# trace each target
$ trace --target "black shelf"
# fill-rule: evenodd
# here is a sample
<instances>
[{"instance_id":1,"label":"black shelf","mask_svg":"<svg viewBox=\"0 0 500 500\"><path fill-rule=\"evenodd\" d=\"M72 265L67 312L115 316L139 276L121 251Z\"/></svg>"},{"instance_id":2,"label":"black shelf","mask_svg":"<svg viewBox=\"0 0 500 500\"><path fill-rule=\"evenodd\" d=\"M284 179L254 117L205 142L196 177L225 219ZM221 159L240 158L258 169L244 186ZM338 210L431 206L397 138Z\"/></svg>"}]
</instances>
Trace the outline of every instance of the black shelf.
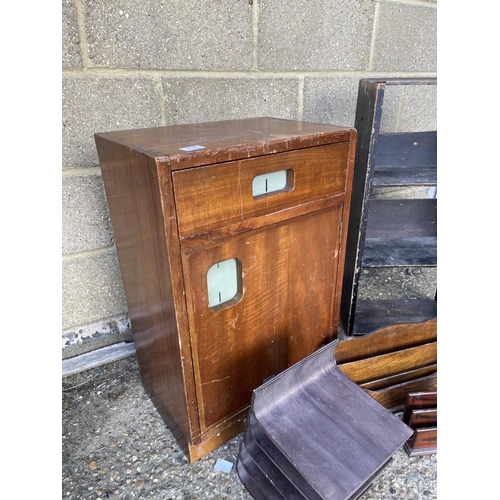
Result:
<instances>
[{"instance_id":1,"label":"black shelf","mask_svg":"<svg viewBox=\"0 0 500 500\"><path fill-rule=\"evenodd\" d=\"M377 149L374 160L373 187L432 186L437 186L437 131L424 132L382 134L378 135Z\"/></svg>"},{"instance_id":2,"label":"black shelf","mask_svg":"<svg viewBox=\"0 0 500 500\"><path fill-rule=\"evenodd\" d=\"M369 333L375 329L394 324L425 321L437 316L437 301L426 297L391 300L364 300L358 289L363 269L370 270L369 276L388 268L431 268L437 266L437 130L381 133L384 94L387 87L397 85L408 86L437 85L437 79L387 79L361 79L359 85L355 124L358 134L350 217L348 231L341 310L341 326L344 335L356 335Z\"/></svg>"},{"instance_id":3,"label":"black shelf","mask_svg":"<svg viewBox=\"0 0 500 500\"><path fill-rule=\"evenodd\" d=\"M363 335L367 333L383 327L395 324L418 323L437 316L437 301L433 299L410 299L408 300L361 300L357 302L356 309L356 321L355 319L352 335Z\"/></svg>"},{"instance_id":4,"label":"black shelf","mask_svg":"<svg viewBox=\"0 0 500 500\"><path fill-rule=\"evenodd\" d=\"M393 165L414 167L427 166L437 166L437 131L427 131L425 132L380 133L378 136L377 148L374 159L374 164L376 168L383 165Z\"/></svg>"},{"instance_id":5,"label":"black shelf","mask_svg":"<svg viewBox=\"0 0 500 500\"><path fill-rule=\"evenodd\" d=\"M411 237L409 238L394 239L378 238L366 238L362 258L362 268L403 266L412 267L433 267L437 265L437 237Z\"/></svg>"}]
</instances>

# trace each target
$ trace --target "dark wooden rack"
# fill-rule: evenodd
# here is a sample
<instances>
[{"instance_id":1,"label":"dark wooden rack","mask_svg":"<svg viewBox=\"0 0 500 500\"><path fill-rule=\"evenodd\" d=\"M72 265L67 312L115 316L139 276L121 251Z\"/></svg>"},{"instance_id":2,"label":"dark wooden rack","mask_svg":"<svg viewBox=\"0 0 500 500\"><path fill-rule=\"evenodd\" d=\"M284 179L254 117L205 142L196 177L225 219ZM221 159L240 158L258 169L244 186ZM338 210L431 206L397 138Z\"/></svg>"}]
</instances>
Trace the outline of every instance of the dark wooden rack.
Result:
<instances>
[{"instance_id":1,"label":"dark wooden rack","mask_svg":"<svg viewBox=\"0 0 500 500\"><path fill-rule=\"evenodd\" d=\"M414 433L404 446L406 451L410 457L424 455L431 455L437 453L437 391L427 391L421 392L408 393L402 417L402 419L405 423L414 430Z\"/></svg>"},{"instance_id":2,"label":"dark wooden rack","mask_svg":"<svg viewBox=\"0 0 500 500\"><path fill-rule=\"evenodd\" d=\"M385 408L347 376L335 363L334 353L343 343L334 341L305 358L253 391L252 401L237 461L237 471L241 480L254 499L339 500L352 500L360 498L370 487L373 481L390 461L393 455L412 436L413 430Z\"/></svg>"},{"instance_id":3,"label":"dark wooden rack","mask_svg":"<svg viewBox=\"0 0 500 500\"><path fill-rule=\"evenodd\" d=\"M358 135L349 226L341 308L341 321L342 333L346 335L364 335L378 328L397 323L421 322L437 316L436 296L408 297L379 300L366 299L359 293L360 281L363 272L391 268L428 268L437 266L437 131L382 132L384 94L387 88L393 86L428 86L437 85L437 79L361 79L359 86L355 125ZM406 196L397 196L404 191Z\"/></svg>"}]
</instances>

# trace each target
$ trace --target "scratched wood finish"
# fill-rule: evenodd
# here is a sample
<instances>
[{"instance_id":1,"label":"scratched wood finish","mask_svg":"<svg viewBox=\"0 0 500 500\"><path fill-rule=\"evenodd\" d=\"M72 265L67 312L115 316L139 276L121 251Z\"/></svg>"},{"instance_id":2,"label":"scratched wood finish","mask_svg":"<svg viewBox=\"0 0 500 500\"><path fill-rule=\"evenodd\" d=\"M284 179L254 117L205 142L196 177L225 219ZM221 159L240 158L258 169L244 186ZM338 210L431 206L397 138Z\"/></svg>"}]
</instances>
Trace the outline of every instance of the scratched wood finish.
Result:
<instances>
[{"instance_id":1,"label":"scratched wood finish","mask_svg":"<svg viewBox=\"0 0 500 500\"><path fill-rule=\"evenodd\" d=\"M154 403L189 459L195 461L243 430L252 390L267 376L281 371L337 336L344 263L348 221L356 137L355 129L270 118L259 118L94 134L97 148L142 378ZM215 262L236 257L242 264L242 293L238 302L215 312L207 307L207 271ZM283 168L293 170L293 185L285 192L256 199L247 193L253 176ZM226 197L239 186L246 196L237 200L238 217L232 217L233 200ZM223 182L210 183L215 177Z\"/></svg>"},{"instance_id":2,"label":"scratched wood finish","mask_svg":"<svg viewBox=\"0 0 500 500\"><path fill-rule=\"evenodd\" d=\"M275 375L312 352L332 339L334 296L333 284L337 282L338 256L340 243L338 229L341 218L340 206L332 209L289 220L227 239L224 243L184 257L183 264L185 271L188 309L191 317L191 338L202 429L206 429L223 418L248 405L253 388L260 386L268 376ZM206 270L216 263L235 256L241 261L243 276L243 296L239 302L230 307L214 311L209 308L206 290Z\"/></svg>"},{"instance_id":3,"label":"scratched wood finish","mask_svg":"<svg viewBox=\"0 0 500 500\"><path fill-rule=\"evenodd\" d=\"M348 141L352 139L353 129L344 127L265 117L222 121L108 132L97 135L112 142L125 145L140 153L166 164L171 171L271 154L333 143ZM187 151L183 148L201 145L202 149Z\"/></svg>"},{"instance_id":4,"label":"scratched wood finish","mask_svg":"<svg viewBox=\"0 0 500 500\"><path fill-rule=\"evenodd\" d=\"M255 390L241 448L238 457L237 470L243 483L256 498L277 498L319 500L352 500L361 496L395 453L412 434L412 430L382 406L375 401L338 369L333 357L336 341L315 352L278 375Z\"/></svg>"},{"instance_id":5,"label":"scratched wood finish","mask_svg":"<svg viewBox=\"0 0 500 500\"><path fill-rule=\"evenodd\" d=\"M408 394L417 391L431 391L437 389L437 318L420 323L396 324L381 328L367 335L358 337L346 337L339 341L335 353L335 358L340 370L361 387L371 396L381 404L392 411L403 409Z\"/></svg>"}]
</instances>

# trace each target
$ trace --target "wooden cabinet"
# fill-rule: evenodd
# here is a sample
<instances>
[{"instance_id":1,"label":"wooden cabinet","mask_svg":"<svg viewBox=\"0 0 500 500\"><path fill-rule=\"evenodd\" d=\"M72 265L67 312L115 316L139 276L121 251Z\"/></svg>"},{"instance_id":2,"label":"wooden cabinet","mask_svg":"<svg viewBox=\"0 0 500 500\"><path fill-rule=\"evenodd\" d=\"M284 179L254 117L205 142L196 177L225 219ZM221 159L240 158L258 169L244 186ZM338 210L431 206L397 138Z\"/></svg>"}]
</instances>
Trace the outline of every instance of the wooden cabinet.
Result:
<instances>
[{"instance_id":1,"label":"wooden cabinet","mask_svg":"<svg viewBox=\"0 0 500 500\"><path fill-rule=\"evenodd\" d=\"M139 362L145 387L176 439L193 462L242 430L253 390L267 380L336 338L338 324L356 133L354 129L269 118L260 118L95 134L96 142Z\"/></svg>"},{"instance_id":2,"label":"wooden cabinet","mask_svg":"<svg viewBox=\"0 0 500 500\"><path fill-rule=\"evenodd\" d=\"M399 132L388 131L384 124L394 118L394 105L384 105L384 96L390 89L394 95L413 95L413 100L405 108L415 123L421 111L415 97L418 92L421 99L436 91L437 79L360 79L355 124L358 135L350 219L349 224L341 312L341 335L361 335L398 323L422 322L437 316L437 309L435 281L424 287L420 276L435 276L437 262L437 130L415 130L409 123ZM384 277L393 271L408 276L403 281L411 285L411 292L399 291L394 279L384 287ZM364 293L361 286L362 280L378 279L377 297Z\"/></svg>"}]
</instances>

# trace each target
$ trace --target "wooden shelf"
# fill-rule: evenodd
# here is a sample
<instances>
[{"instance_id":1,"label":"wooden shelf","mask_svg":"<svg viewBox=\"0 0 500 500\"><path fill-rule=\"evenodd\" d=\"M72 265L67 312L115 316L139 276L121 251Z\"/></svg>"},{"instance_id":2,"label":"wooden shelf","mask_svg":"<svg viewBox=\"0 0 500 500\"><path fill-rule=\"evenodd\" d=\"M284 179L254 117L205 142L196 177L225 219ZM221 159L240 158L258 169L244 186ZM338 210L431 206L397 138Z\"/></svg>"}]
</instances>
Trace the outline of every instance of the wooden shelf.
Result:
<instances>
[{"instance_id":1,"label":"wooden shelf","mask_svg":"<svg viewBox=\"0 0 500 500\"><path fill-rule=\"evenodd\" d=\"M383 167L393 167L412 168L416 167L423 170L437 166L437 131L428 131L426 132L413 132L393 133L387 134L381 133L378 135L377 148L374 158L374 166L378 171ZM436 182L436 178L425 181L429 183Z\"/></svg>"},{"instance_id":2,"label":"wooden shelf","mask_svg":"<svg viewBox=\"0 0 500 500\"><path fill-rule=\"evenodd\" d=\"M436 237L414 237L412 238L402 238L398 239L392 238L366 238L362 258L362 268L403 266L432 267L437 266L437 244Z\"/></svg>"},{"instance_id":3,"label":"wooden shelf","mask_svg":"<svg viewBox=\"0 0 500 500\"><path fill-rule=\"evenodd\" d=\"M401 166L379 166L374 174L373 183L373 188L384 187L422 186L436 186L437 170L436 166L419 166L418 169L412 166Z\"/></svg>"},{"instance_id":4,"label":"wooden shelf","mask_svg":"<svg viewBox=\"0 0 500 500\"><path fill-rule=\"evenodd\" d=\"M414 299L412 300L358 300L356 306L356 320L352 334L355 335L363 335L371 332L377 329L395 324L412 323L418 323L437 316L437 302L432 299Z\"/></svg>"},{"instance_id":5,"label":"wooden shelf","mask_svg":"<svg viewBox=\"0 0 500 500\"><path fill-rule=\"evenodd\" d=\"M366 227L364 238L392 238L427 237L437 237L437 199L371 199L367 205L366 212L367 218Z\"/></svg>"}]
</instances>

